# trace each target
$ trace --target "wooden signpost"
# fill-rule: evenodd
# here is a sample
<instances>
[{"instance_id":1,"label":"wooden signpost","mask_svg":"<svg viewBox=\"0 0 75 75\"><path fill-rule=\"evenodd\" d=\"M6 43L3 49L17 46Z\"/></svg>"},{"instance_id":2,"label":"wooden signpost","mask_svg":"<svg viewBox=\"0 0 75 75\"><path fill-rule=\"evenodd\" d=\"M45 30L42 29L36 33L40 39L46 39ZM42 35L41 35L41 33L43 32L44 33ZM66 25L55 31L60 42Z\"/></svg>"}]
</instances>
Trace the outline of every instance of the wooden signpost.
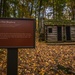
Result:
<instances>
[{"instance_id":1,"label":"wooden signpost","mask_svg":"<svg viewBox=\"0 0 75 75\"><path fill-rule=\"evenodd\" d=\"M8 18L0 18L0 48L7 48L8 53L7 54L7 75L18 75L18 48L35 48L35 19L22 19Z\"/></svg>"}]
</instances>

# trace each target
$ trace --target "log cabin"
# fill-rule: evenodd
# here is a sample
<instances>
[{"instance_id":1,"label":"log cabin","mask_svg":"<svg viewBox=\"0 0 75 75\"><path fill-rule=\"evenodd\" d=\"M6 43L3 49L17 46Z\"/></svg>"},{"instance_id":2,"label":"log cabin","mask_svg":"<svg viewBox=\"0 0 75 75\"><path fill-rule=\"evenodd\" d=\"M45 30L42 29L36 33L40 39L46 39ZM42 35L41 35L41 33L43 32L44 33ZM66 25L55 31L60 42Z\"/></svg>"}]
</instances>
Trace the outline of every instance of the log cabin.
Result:
<instances>
[{"instance_id":1,"label":"log cabin","mask_svg":"<svg viewBox=\"0 0 75 75\"><path fill-rule=\"evenodd\" d=\"M75 21L73 20L59 20L57 21L52 20L48 21L44 21L44 29L45 41L48 42L75 42Z\"/></svg>"}]
</instances>

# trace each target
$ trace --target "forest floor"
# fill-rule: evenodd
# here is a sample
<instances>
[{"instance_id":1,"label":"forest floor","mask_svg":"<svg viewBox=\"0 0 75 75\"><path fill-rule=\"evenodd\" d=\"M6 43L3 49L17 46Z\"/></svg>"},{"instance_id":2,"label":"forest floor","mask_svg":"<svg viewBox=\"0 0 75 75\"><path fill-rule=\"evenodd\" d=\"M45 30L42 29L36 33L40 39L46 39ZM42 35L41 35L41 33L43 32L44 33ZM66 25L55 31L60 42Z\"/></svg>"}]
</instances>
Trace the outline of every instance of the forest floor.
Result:
<instances>
[{"instance_id":1,"label":"forest floor","mask_svg":"<svg viewBox=\"0 0 75 75\"><path fill-rule=\"evenodd\" d=\"M67 45L55 45L57 44L53 45L50 45L44 42L38 42L38 40L36 40L35 50L34 48L30 49L28 48L29 49L22 48L18 50L18 75L75 75L75 45L69 45L71 44ZM6 65L7 59L7 53L6 49L0 49L1 53L0 51L0 75L6 75L6 67L7 63Z\"/></svg>"}]
</instances>

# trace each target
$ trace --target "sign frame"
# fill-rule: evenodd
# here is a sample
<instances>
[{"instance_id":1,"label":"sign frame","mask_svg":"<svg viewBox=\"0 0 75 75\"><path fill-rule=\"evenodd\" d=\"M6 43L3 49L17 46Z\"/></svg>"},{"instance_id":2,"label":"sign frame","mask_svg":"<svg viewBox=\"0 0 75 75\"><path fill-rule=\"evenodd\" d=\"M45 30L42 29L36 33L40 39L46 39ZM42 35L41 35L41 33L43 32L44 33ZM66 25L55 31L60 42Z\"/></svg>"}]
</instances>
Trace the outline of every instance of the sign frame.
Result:
<instances>
[{"instance_id":1,"label":"sign frame","mask_svg":"<svg viewBox=\"0 0 75 75\"><path fill-rule=\"evenodd\" d=\"M30 20L28 21L34 21L33 28L33 46L0 46L0 48L35 48L35 34L36 22L35 21L37 20L33 19L23 18L0 18L0 20L10 20L8 21L13 20L28 20L26 21Z\"/></svg>"}]
</instances>

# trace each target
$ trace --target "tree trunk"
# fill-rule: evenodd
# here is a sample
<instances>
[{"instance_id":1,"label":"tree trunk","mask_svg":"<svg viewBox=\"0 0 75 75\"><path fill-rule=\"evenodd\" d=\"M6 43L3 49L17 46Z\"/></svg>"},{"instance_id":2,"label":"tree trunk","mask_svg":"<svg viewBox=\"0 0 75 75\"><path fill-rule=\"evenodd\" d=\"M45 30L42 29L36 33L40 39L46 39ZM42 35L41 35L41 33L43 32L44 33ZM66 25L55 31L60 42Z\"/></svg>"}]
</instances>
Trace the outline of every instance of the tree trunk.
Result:
<instances>
[{"instance_id":1,"label":"tree trunk","mask_svg":"<svg viewBox=\"0 0 75 75\"><path fill-rule=\"evenodd\" d=\"M39 12L38 17L38 22L39 34L41 30L40 19L40 13L42 4L42 0L40 0L39 9L39 10L38 14Z\"/></svg>"},{"instance_id":2,"label":"tree trunk","mask_svg":"<svg viewBox=\"0 0 75 75\"><path fill-rule=\"evenodd\" d=\"M31 8L30 13L30 18L32 15L33 8L33 4L32 2L31 6L30 10Z\"/></svg>"},{"instance_id":3,"label":"tree trunk","mask_svg":"<svg viewBox=\"0 0 75 75\"><path fill-rule=\"evenodd\" d=\"M75 20L75 5L72 9L72 20Z\"/></svg>"},{"instance_id":4,"label":"tree trunk","mask_svg":"<svg viewBox=\"0 0 75 75\"><path fill-rule=\"evenodd\" d=\"M75 1L69 1L71 2L71 6L72 14L72 20L75 20Z\"/></svg>"},{"instance_id":5,"label":"tree trunk","mask_svg":"<svg viewBox=\"0 0 75 75\"><path fill-rule=\"evenodd\" d=\"M2 0L0 0L0 18L2 14Z\"/></svg>"},{"instance_id":6,"label":"tree trunk","mask_svg":"<svg viewBox=\"0 0 75 75\"><path fill-rule=\"evenodd\" d=\"M3 17L6 17L6 0L3 0Z\"/></svg>"},{"instance_id":7,"label":"tree trunk","mask_svg":"<svg viewBox=\"0 0 75 75\"><path fill-rule=\"evenodd\" d=\"M53 1L53 20L55 17L54 11L55 13L54 9L55 11L54 6L54 0Z\"/></svg>"}]
</instances>

